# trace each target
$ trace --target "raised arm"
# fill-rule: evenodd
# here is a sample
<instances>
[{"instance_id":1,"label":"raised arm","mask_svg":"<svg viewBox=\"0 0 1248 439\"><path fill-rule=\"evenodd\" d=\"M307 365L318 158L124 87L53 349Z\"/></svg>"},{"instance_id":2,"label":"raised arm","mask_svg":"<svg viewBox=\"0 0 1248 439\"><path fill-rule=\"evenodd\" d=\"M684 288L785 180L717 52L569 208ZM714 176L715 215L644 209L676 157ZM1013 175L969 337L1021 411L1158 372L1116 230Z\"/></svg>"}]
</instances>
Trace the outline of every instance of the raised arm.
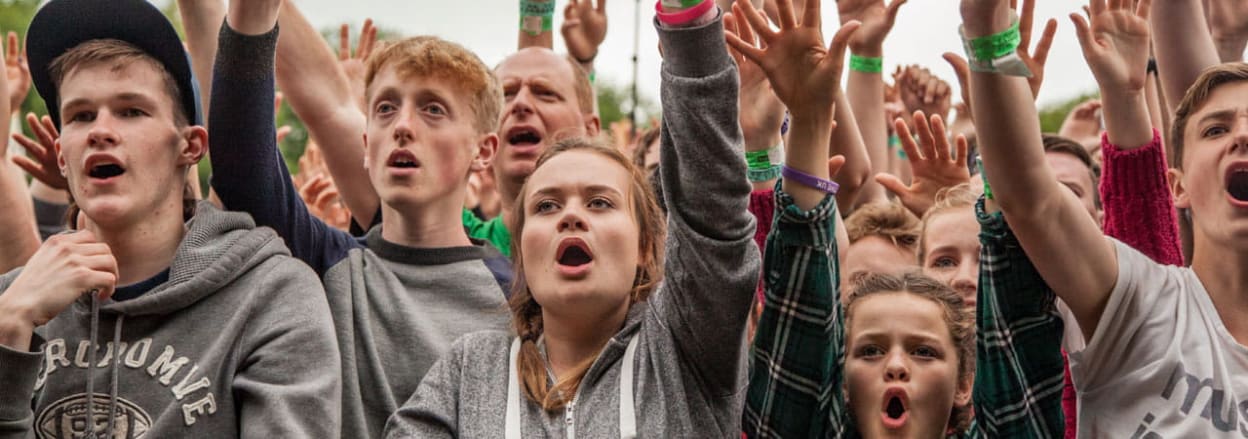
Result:
<instances>
[{"instance_id":1,"label":"raised arm","mask_svg":"<svg viewBox=\"0 0 1248 439\"><path fill-rule=\"evenodd\" d=\"M1204 69L1220 63L1219 56L1208 27L1201 0L1153 0L1157 3L1151 12L1151 26L1153 30L1156 58L1168 112L1173 113L1189 87Z\"/></svg>"},{"instance_id":2,"label":"raised arm","mask_svg":"<svg viewBox=\"0 0 1248 439\"><path fill-rule=\"evenodd\" d=\"M278 83L281 87L286 101L304 123L311 137L322 149L327 167L338 189L343 201L359 224L371 224L381 203L363 165L365 148L363 136L366 124L365 116L359 106L360 97L355 96L348 77L327 44L291 1L283 3L279 21L282 31L278 42L276 63Z\"/></svg>"},{"instance_id":3,"label":"raised arm","mask_svg":"<svg viewBox=\"0 0 1248 439\"><path fill-rule=\"evenodd\" d=\"M201 96L211 96L212 71L217 49L217 37L222 22L226 15L226 5L220 0L177 0L178 9L186 36L186 47L191 59L191 65L197 80ZM201 102L203 114L208 114L208 99Z\"/></svg>"},{"instance_id":4,"label":"raised arm","mask_svg":"<svg viewBox=\"0 0 1248 439\"><path fill-rule=\"evenodd\" d=\"M1150 79L1146 69L1149 53L1150 34L1146 17L1147 1L1135 15L1128 11L1102 10L1093 14L1091 25L1080 15L1072 15L1085 57L1099 84L1107 133L1102 139L1103 171L1101 186L1105 217L1103 227L1106 234L1121 240L1162 263L1178 264L1182 262L1176 216L1166 177L1166 163L1160 133L1153 125L1145 97L1145 88Z\"/></svg>"},{"instance_id":5,"label":"raised arm","mask_svg":"<svg viewBox=\"0 0 1248 439\"><path fill-rule=\"evenodd\" d=\"M737 394L745 352L740 340L759 277L760 262L753 236L756 222L747 209L751 187L744 177L746 166L737 114L738 72L724 44L724 30L718 9L708 0L684 9L680 1L666 0L661 4L667 14L694 15L656 24L664 57L661 75L662 124L660 154L663 165L658 169L668 210L664 288L651 301L651 315L678 346L707 389L717 400Z\"/></svg>"},{"instance_id":6,"label":"raised arm","mask_svg":"<svg viewBox=\"0 0 1248 439\"><path fill-rule=\"evenodd\" d=\"M1025 77L986 72L972 72L970 76L972 107L986 179L991 183L994 196L1027 253L1036 264L1038 271L1055 291L1069 306L1088 336L1094 330L1117 278L1117 254L1072 193L1060 185L1045 158L1038 118L1028 81ZM1000 34L1012 28L1010 7L1006 0L961 0L964 38L977 38ZM1093 0L1092 11L1098 14L1108 8L1103 0Z\"/></svg>"},{"instance_id":7,"label":"raised arm","mask_svg":"<svg viewBox=\"0 0 1248 439\"><path fill-rule=\"evenodd\" d=\"M883 0L842 0L837 2L837 9L842 24L855 19L863 24L850 43L849 48L856 62L852 62L849 70L845 98L846 105L838 105L838 114L852 108L849 117L853 117L868 159L850 161L868 165L868 178L857 192L857 200L848 200L838 196L841 206L852 209L854 203L861 204L884 200L886 195L884 188L869 178L870 174L884 170L889 162L888 129L884 107L884 88L882 64L883 44L894 24L899 9L907 0L892 0L886 7ZM848 127L839 119L837 135L848 136L843 131Z\"/></svg>"},{"instance_id":8,"label":"raised arm","mask_svg":"<svg viewBox=\"0 0 1248 439\"><path fill-rule=\"evenodd\" d=\"M33 205L24 176L18 166L8 160L8 147L0 147L0 206L9 206L0 217L0 228L3 232L5 238L0 240L0 272L6 272L23 265L39 247L40 242L36 227ZM0 104L0 139L8 139L11 116L11 107ZM0 96L7 96L12 78L7 77L14 73L10 70L9 75L0 75ZM5 57L5 64L11 64L7 61L18 56L11 52L16 49L16 44L9 44L10 51Z\"/></svg>"},{"instance_id":9,"label":"raised arm","mask_svg":"<svg viewBox=\"0 0 1248 439\"><path fill-rule=\"evenodd\" d=\"M218 86L214 87L208 125L212 148L211 160L214 172L212 186L226 208L250 213L258 224L275 229L285 240L292 254L308 263L321 275L356 244L348 234L330 228L312 216L294 186L276 144L275 116L272 110L275 95L273 70L274 52L278 36L275 26L258 25L246 19L240 19L245 28L235 28L235 22L230 20L222 27L213 78Z\"/></svg>"},{"instance_id":10,"label":"raised arm","mask_svg":"<svg viewBox=\"0 0 1248 439\"><path fill-rule=\"evenodd\" d=\"M834 121L840 89L829 85L839 83L847 43L860 24L853 20L841 28L826 49L820 30L819 1L808 1L800 24L796 21L790 0L779 0L776 6L780 21L780 32L772 32L763 17L751 6L738 3L733 14L761 37L765 50L736 35L729 35L730 45L765 72L781 100L790 108L792 119L785 160L786 174L776 193L776 226L768 236L764 269L766 294L752 353L753 359L743 425L748 436L787 437L840 437L844 412L839 369L843 347L840 323L838 255L835 234L837 212L835 200L827 181L844 159L827 166L829 150L823 146L838 124Z\"/></svg>"}]
</instances>

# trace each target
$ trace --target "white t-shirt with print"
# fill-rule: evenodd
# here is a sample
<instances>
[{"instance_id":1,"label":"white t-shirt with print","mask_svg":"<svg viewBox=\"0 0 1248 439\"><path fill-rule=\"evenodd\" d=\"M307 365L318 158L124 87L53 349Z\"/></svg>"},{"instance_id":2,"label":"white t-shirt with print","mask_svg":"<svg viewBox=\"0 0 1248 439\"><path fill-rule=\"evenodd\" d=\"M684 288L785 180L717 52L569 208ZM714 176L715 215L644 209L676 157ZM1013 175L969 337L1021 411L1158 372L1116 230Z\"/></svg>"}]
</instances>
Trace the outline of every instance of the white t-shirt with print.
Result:
<instances>
[{"instance_id":1,"label":"white t-shirt with print","mask_svg":"<svg viewBox=\"0 0 1248 439\"><path fill-rule=\"evenodd\" d=\"M1079 438L1169 439L1174 438L1248 438L1248 347L1238 343L1225 328L1205 289L1193 271L1187 268L1162 265L1117 240L1111 240L1117 249L1119 269L1118 280L1091 341L1087 342L1078 334L1065 336L1072 377L1079 397ZM1075 323L1070 313L1063 313L1067 326Z\"/></svg>"}]
</instances>

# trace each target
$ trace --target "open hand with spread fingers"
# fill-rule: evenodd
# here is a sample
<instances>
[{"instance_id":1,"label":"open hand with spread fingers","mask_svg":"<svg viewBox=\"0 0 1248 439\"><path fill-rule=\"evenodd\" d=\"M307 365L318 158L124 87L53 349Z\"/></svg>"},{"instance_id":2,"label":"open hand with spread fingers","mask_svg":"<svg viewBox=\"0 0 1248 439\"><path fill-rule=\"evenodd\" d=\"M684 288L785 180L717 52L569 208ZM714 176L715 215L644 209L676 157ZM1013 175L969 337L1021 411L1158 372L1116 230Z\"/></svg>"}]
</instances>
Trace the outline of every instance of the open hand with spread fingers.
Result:
<instances>
[{"instance_id":1,"label":"open hand with spread fingers","mask_svg":"<svg viewBox=\"0 0 1248 439\"><path fill-rule=\"evenodd\" d=\"M906 185L896 176L885 173L877 174L876 181L896 195L904 206L920 217L934 205L937 193L942 189L969 182L970 177L966 162L968 144L965 136L957 135L955 141L956 149L952 149L949 143L946 129L941 116L934 115L929 118L922 112L914 112L913 117L913 124L916 128L918 140L917 144L905 121L899 118L894 123L903 148L909 159L913 177L910 185Z\"/></svg>"}]
</instances>

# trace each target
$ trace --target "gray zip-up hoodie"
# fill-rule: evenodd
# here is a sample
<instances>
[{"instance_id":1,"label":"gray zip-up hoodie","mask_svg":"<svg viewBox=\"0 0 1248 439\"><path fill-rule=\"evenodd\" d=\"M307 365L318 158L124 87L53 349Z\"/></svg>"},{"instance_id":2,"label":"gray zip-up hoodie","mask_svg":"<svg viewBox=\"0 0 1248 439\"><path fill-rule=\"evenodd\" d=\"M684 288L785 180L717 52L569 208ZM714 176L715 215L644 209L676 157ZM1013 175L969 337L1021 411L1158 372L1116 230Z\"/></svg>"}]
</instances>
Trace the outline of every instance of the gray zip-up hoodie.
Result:
<instances>
[{"instance_id":1,"label":"gray zip-up hoodie","mask_svg":"<svg viewBox=\"0 0 1248 439\"><path fill-rule=\"evenodd\" d=\"M38 327L31 347L40 347L38 352L18 352L0 346L0 438L78 438L91 426L104 437L134 438L141 437L331 437L339 433L340 407L339 356L328 306L323 294L317 276L307 266L291 257L281 239L269 228L256 228L247 214L223 212L205 202L200 204L172 261L167 281L138 297L124 301L80 299L44 326ZM7 290L21 269L0 276L0 291Z\"/></svg>"},{"instance_id":2,"label":"gray zip-up hoodie","mask_svg":"<svg viewBox=\"0 0 1248 439\"><path fill-rule=\"evenodd\" d=\"M632 383L637 437L739 437L745 386L744 326L760 271L759 253L753 241L754 218L747 210L749 193L737 116L738 78L736 68L726 51L721 20L703 26L683 29L658 28L665 56L662 74L663 121L660 171L669 209L665 281L648 302L634 304L622 329L606 345L581 382L574 404L562 411L548 412L524 398L519 411L521 437L620 437L620 380L626 347L634 337L638 342L632 367L635 378ZM415 395L388 421L386 437L504 437L511 370L509 349L515 334L485 331L461 338L425 377Z\"/></svg>"}]
</instances>

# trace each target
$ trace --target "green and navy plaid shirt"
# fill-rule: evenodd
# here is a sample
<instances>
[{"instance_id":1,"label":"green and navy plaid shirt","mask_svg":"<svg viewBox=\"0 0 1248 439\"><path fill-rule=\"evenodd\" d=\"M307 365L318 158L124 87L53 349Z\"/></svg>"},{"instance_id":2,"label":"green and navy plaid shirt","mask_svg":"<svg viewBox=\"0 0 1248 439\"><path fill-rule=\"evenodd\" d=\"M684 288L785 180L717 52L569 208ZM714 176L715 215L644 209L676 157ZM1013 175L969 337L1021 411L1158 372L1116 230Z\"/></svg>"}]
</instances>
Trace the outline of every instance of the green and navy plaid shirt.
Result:
<instances>
[{"instance_id":1,"label":"green and navy plaid shirt","mask_svg":"<svg viewBox=\"0 0 1248 439\"><path fill-rule=\"evenodd\" d=\"M789 195L776 190L777 213L767 243L764 262L765 302L753 344L749 385L743 423L748 437L809 438L834 438L857 437L842 392L842 370L844 363L844 315L839 299L839 271L834 234L836 207L831 195L810 211L802 212ZM980 213L982 249L977 318L978 340L974 402L977 407L977 420L961 438L1062 438L1064 428L1061 403L1064 370L1060 350L1062 322L1054 306L1055 296L1042 281L1000 215L989 216ZM997 291L1010 293L1000 298Z\"/></svg>"}]
</instances>

